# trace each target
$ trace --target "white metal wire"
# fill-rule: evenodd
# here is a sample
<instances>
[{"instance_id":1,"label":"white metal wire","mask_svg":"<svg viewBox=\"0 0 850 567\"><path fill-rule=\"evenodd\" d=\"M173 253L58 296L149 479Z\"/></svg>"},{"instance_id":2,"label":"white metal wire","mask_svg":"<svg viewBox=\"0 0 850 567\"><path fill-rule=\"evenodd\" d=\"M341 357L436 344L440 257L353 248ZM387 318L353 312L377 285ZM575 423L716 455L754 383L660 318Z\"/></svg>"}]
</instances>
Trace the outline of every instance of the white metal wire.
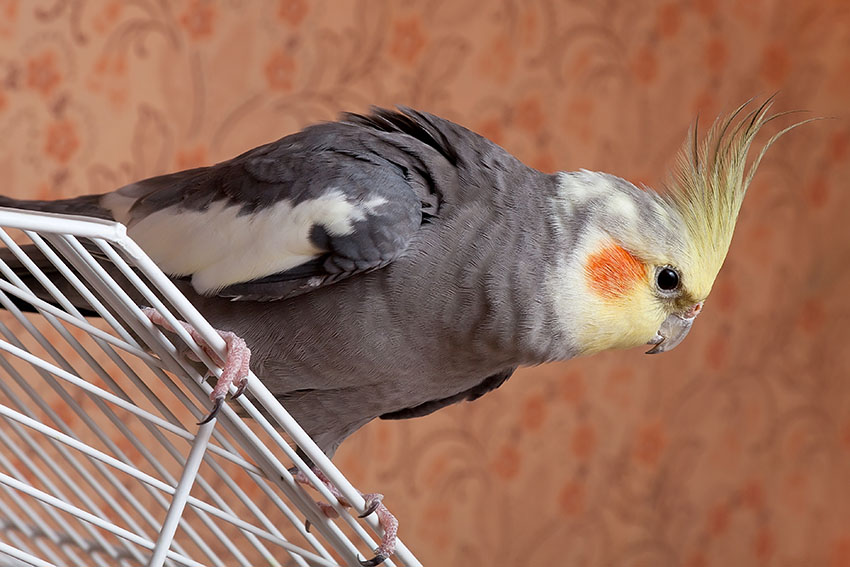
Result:
<instances>
[{"instance_id":1,"label":"white metal wire","mask_svg":"<svg viewBox=\"0 0 850 567\"><path fill-rule=\"evenodd\" d=\"M211 386L202 374L221 372L177 322L188 321L221 356L225 342L168 279L129 237L121 224L94 219L0 208L0 241L12 256L0 261L0 411L0 567L121 566L314 566L358 565L359 559L371 557L379 528L374 514L361 521L342 507L293 449L296 444L358 511L365 506L360 495L253 374L249 378L250 395L238 398L245 420L226 404L217 419L203 426L194 425L208 412ZM149 322L134 299L158 310L176 331L167 334ZM422 566L400 541L395 555L386 565ZM292 479L292 467L302 470L316 490L308 493ZM313 500L321 497L341 514L331 521ZM200 366L184 357L189 350L202 362Z\"/></svg>"}]
</instances>

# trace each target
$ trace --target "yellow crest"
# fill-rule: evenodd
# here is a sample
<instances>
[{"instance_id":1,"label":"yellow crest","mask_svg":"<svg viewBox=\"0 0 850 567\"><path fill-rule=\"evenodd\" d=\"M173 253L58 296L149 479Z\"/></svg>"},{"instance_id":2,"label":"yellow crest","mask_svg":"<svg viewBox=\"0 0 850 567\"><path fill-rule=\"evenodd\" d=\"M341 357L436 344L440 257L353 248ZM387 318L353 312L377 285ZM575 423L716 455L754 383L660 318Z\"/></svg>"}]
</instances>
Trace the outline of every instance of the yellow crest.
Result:
<instances>
[{"instance_id":1,"label":"yellow crest","mask_svg":"<svg viewBox=\"0 0 850 567\"><path fill-rule=\"evenodd\" d=\"M776 133L764 144L751 165L747 168L747 156L757 134L764 124L792 112L769 114L773 101L772 96L759 107L745 114L744 110L752 101L746 102L728 116L716 120L701 143L697 142L697 123L690 129L688 140L680 153L664 196L665 200L680 213L686 226L688 247L685 267L688 289L695 297L702 299L707 296L722 265L730 245L737 217L747 190L760 162L771 145L785 133L815 118L793 124Z\"/></svg>"}]
</instances>

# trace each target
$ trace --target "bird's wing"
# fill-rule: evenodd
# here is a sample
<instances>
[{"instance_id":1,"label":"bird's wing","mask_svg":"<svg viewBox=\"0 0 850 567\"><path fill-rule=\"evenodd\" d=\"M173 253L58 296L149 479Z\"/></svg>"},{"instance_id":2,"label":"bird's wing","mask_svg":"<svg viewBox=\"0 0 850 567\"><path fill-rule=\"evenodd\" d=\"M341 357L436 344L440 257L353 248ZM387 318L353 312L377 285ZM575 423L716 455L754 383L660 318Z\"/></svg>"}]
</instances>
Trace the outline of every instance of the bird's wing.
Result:
<instances>
[{"instance_id":1,"label":"bird's wing","mask_svg":"<svg viewBox=\"0 0 850 567\"><path fill-rule=\"evenodd\" d=\"M100 204L128 227L128 232L166 273L178 277L189 277L199 293L248 300L272 300L294 296L357 274L386 266L403 253L425 217L435 215L439 202L429 170L450 164L437 148L431 147L398 128L376 127L375 118L351 116L349 121L317 125L214 166L180 172L136 182L104 196ZM416 125L416 116L387 113L412 129L427 130L429 124Z\"/></svg>"},{"instance_id":2,"label":"bird's wing","mask_svg":"<svg viewBox=\"0 0 850 567\"><path fill-rule=\"evenodd\" d=\"M513 367L486 378L474 387L445 398L428 401L413 407L403 409L381 415L380 418L386 420L397 420L414 418L428 415L444 407L463 401L474 401L487 393L500 387L515 371L517 367Z\"/></svg>"}]
</instances>

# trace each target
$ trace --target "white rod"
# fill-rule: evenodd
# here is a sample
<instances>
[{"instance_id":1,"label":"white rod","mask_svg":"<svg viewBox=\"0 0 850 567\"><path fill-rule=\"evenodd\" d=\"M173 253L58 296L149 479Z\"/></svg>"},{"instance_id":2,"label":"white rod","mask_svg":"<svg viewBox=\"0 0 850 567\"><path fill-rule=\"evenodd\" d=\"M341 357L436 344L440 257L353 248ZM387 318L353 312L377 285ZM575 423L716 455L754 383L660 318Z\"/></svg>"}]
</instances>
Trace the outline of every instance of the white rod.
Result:
<instances>
[{"instance_id":1,"label":"white rod","mask_svg":"<svg viewBox=\"0 0 850 567\"><path fill-rule=\"evenodd\" d=\"M161 428L185 438L190 438L191 434L186 435L185 431L175 427L166 421L98 387L93 385L66 371L24 350L4 341L0 341L0 349L7 352L80 388L113 404L143 420L147 420Z\"/></svg>"},{"instance_id":2,"label":"white rod","mask_svg":"<svg viewBox=\"0 0 850 567\"><path fill-rule=\"evenodd\" d=\"M51 563L43 560L37 557L19 550L18 549L0 541L0 552L34 567L57 567L56 563Z\"/></svg>"},{"instance_id":3,"label":"white rod","mask_svg":"<svg viewBox=\"0 0 850 567\"><path fill-rule=\"evenodd\" d=\"M50 545L38 538L34 543L52 560L62 562L58 558L57 553L53 550L57 549L62 552L78 565L80 560L74 550L79 544L75 542L76 545L62 545L64 539L55 531L48 528L44 533L44 538L55 545ZM34 525L41 526L45 526L48 524L43 517L37 514L35 507L30 504L19 492L14 491L11 487L3 485L3 489L15 503L22 513L26 515ZM57 511L40 502L38 504L45 514L56 521Z\"/></svg>"},{"instance_id":4,"label":"white rod","mask_svg":"<svg viewBox=\"0 0 850 567\"><path fill-rule=\"evenodd\" d=\"M100 317L110 325L121 338L131 344L137 344L135 339L81 280L54 251L39 234L31 232L26 233L60 273L92 308L97 312ZM74 258L72 249L58 237L49 238L51 243L66 254L66 258L73 263Z\"/></svg>"},{"instance_id":5,"label":"white rod","mask_svg":"<svg viewBox=\"0 0 850 567\"><path fill-rule=\"evenodd\" d=\"M258 468L244 459L233 451L226 451L215 445L211 445L209 451L223 457L239 466L256 472L260 472ZM153 422L153 423L171 433L189 441L192 439L192 434L186 431L181 427L172 427L166 422L155 420L148 420ZM150 368L155 371L162 380L165 376L161 374L162 361L159 359L154 359L157 363L155 367ZM170 413L160 401L159 408L162 411ZM156 398L154 393L147 389L153 399L151 401L153 402ZM134 340L128 334L127 336L129 340L136 344ZM175 393L183 394L178 388ZM143 383L136 385L141 388ZM185 401L185 395L180 399ZM195 415L200 416L200 411ZM77 280L80 284L82 287L82 283ZM99 308L97 312L101 312ZM124 407L125 410L129 408ZM147 362L146 358L144 362Z\"/></svg>"},{"instance_id":6,"label":"white rod","mask_svg":"<svg viewBox=\"0 0 850 567\"><path fill-rule=\"evenodd\" d=\"M341 519L345 520L365 543L373 548L376 544L363 529L362 527L337 500L294 450L292 450L278 432L255 407L242 404L248 412L275 441L293 462L308 478L315 489L337 510ZM254 396L286 431L296 444L306 453L305 446L308 445L326 461L325 466L320 465L313 460L314 464L327 474L326 468L334 471L336 476L342 478L350 491L357 495L361 509L365 508L365 502L360 494L327 458L291 416L281 407L279 402L266 389L262 388L251 392ZM331 475L327 478L339 488L345 498L350 497ZM281 477L286 479L285 483L295 485L294 479ZM375 518L373 528L377 532L379 525ZM358 500L349 501L353 506ZM325 519L324 523L328 524L329 520ZM299 486L297 492L302 492ZM312 459L313 455L307 454ZM372 519L373 515L366 519Z\"/></svg>"},{"instance_id":7,"label":"white rod","mask_svg":"<svg viewBox=\"0 0 850 567\"><path fill-rule=\"evenodd\" d=\"M130 266L104 241L95 240L95 242L108 258L113 265L117 267L136 289L141 292L145 300L158 311L159 311L175 330L176 334L198 355L204 354L179 323L164 304L147 286ZM220 373L220 369L210 361L206 364L212 372ZM172 300L168 294L169 290L160 290L168 301ZM142 256L137 251L132 255L137 262ZM213 336L221 342L218 333L214 332ZM221 352L220 356L224 357L225 353ZM179 297L184 297L178 292ZM156 272L160 273L157 268ZM198 358L206 358L201 356Z\"/></svg>"},{"instance_id":8,"label":"white rod","mask_svg":"<svg viewBox=\"0 0 850 567\"><path fill-rule=\"evenodd\" d=\"M32 458L15 443L13 439L0 428L0 439L22 463L33 473L40 483L58 497L64 500L69 500L58 487L41 469ZM68 486L73 493L90 509L103 517L104 514L88 495L67 475L62 474L61 470L52 459L42 459L49 469ZM32 455L39 455L38 446L32 441L31 437L21 430L21 426L14 422L10 422L11 428L27 443ZM105 540L99 532L92 530L91 535L102 548L114 558L117 552L110 543ZM0 460L8 471L12 471L14 468L4 455L0 453ZM63 521L62 524L67 531L70 527ZM19 479L23 475L17 474Z\"/></svg>"},{"instance_id":9,"label":"white rod","mask_svg":"<svg viewBox=\"0 0 850 567\"><path fill-rule=\"evenodd\" d=\"M160 367L162 364L160 360L152 356L137 346L128 343L103 330L88 323L85 319L76 317L40 299L31 293L26 292L4 280L0 280L0 289L6 293L30 303L40 311L45 312L107 343L143 360L147 364Z\"/></svg>"},{"instance_id":10,"label":"white rod","mask_svg":"<svg viewBox=\"0 0 850 567\"><path fill-rule=\"evenodd\" d=\"M224 342L218 334L168 278L157 267L137 244L128 238L122 245L125 252L129 255L148 278L175 307L189 324L193 326L210 346L223 356L225 347ZM346 537L340 532L333 534L339 529L323 515L319 514L316 518L318 522L311 518L311 522L319 529L326 528L324 534L336 546L342 546L341 550L352 557L357 555L357 551ZM336 500L324 486L316 478L317 488L332 505ZM252 393L258 389L259 380L251 372L248 377L249 383L249 389ZM359 498L361 510L365 505L363 499L357 491L346 482L352 494ZM311 502L312 506L308 505L306 509L317 513L316 506ZM347 514L337 502L338 510L344 518ZM318 449L309 437L303 434L302 438L307 438L306 442L311 444ZM227 406L222 406L222 412L233 412ZM247 428L243 428L243 434L254 435ZM285 441L278 435L276 440L286 446ZM119 268L124 261L115 261ZM359 524L353 521L355 529L360 528ZM185 339L190 346L195 341ZM375 546L375 542L370 540L369 545ZM177 326L175 330L182 330L182 326ZM355 498L349 502L359 502ZM163 316L171 315L166 311ZM259 440L255 438L256 442L261 445ZM275 401L279 409L279 402ZM130 274L124 273L129 278ZM310 475L309 469L306 473ZM376 526L378 521L374 520Z\"/></svg>"},{"instance_id":11,"label":"white rod","mask_svg":"<svg viewBox=\"0 0 850 567\"><path fill-rule=\"evenodd\" d=\"M236 497L258 520L268 532L282 539L286 539L284 535L259 507L256 502L243 491L237 482L224 471L212 460L208 460L208 464L216 470L220 478ZM285 506L284 513L295 529L324 557L331 560L331 557L318 542L315 537L304 528L303 521L292 512L289 508ZM268 487L265 483L265 478L254 475L250 475L256 484L268 494ZM255 547L266 553L266 548L252 533L245 534L251 539ZM229 513L234 513L228 504L222 501L219 505ZM301 565L305 564L300 556L294 555L293 559Z\"/></svg>"},{"instance_id":12,"label":"white rod","mask_svg":"<svg viewBox=\"0 0 850 567\"><path fill-rule=\"evenodd\" d=\"M106 252L111 252L112 259L118 263L119 258L115 257L113 251L107 247L105 243L101 243L100 245L102 249ZM239 551L234 549L234 554L240 562L247 565L247 559L243 557ZM208 494L215 494L205 483L201 483L201 485L207 487ZM215 525L208 525L206 526L215 532L217 529ZM258 541L255 541L255 545L259 544L261 546Z\"/></svg>"},{"instance_id":13,"label":"white rod","mask_svg":"<svg viewBox=\"0 0 850 567\"><path fill-rule=\"evenodd\" d=\"M124 473L169 495L174 495L174 488L153 477L75 439L44 425L5 406L0 405L0 416L14 420L47 436L67 445ZM286 541L281 540L234 516L229 515L205 502L189 496L187 501L189 505L205 512L235 526L301 555L316 563L324 565L332 565L323 558L309 552Z\"/></svg>"},{"instance_id":14,"label":"white rod","mask_svg":"<svg viewBox=\"0 0 850 567\"><path fill-rule=\"evenodd\" d=\"M4 406L0 406L0 414L5 413L7 418L14 422L21 423L41 433L49 440L66 459L71 466L93 486L101 484L96 480L68 454L68 447L71 443L64 443L60 436L64 435L68 439L76 439L72 435L56 432L55 436L48 433L54 431L40 421L33 419L31 415L21 414ZM151 527L159 525L150 513L133 495L125 485L117 480L104 464L92 459L93 466L122 494L126 501L134 507L136 515L144 518ZM143 529L135 521L134 516L129 515L108 493L103 492L102 496L130 526L139 533L144 533ZM154 497L165 507L165 499L152 487L148 487ZM40 405L56 423L61 424L57 416L53 415L52 409ZM142 558L136 549L129 548L132 554L137 555L139 562ZM9 391L2 385L4 392L10 396ZM28 384L19 383L22 387L27 388ZM84 443L78 442L80 446L88 448ZM6 361L0 358L0 362L6 365ZM80 451L84 455L89 456L86 451ZM23 405L18 401L18 405L23 409ZM20 378L16 372L13 377ZM115 453L121 456L120 450ZM115 451L116 447L110 447Z\"/></svg>"},{"instance_id":15,"label":"white rod","mask_svg":"<svg viewBox=\"0 0 850 567\"><path fill-rule=\"evenodd\" d=\"M84 329L89 333L109 342L141 358L152 361L156 360L141 349L135 343L123 342L95 327L87 323L73 304L43 272L38 266L6 232L0 229L0 239L22 264L61 306L64 311L36 297L26 285L3 263L4 271L16 285L12 285L8 282L0 281L3 290L31 303L43 311L47 311L69 323ZM38 235L30 232L25 232L43 253L45 248L54 256L53 251L46 247Z\"/></svg>"},{"instance_id":16,"label":"white rod","mask_svg":"<svg viewBox=\"0 0 850 567\"><path fill-rule=\"evenodd\" d=\"M117 398L105 391L84 381L78 382L79 378L41 359L14 345L0 340L0 350L4 350L38 367L78 386L82 383L89 387L80 386L93 394L114 403L123 409L135 415L145 422L149 422L166 431L187 441L191 441L193 436L190 432L139 409L135 404L126 405L122 398ZM250 472L261 474L260 469L234 452L225 450L218 446L210 444L209 452L217 455ZM138 408L134 412L131 408Z\"/></svg>"},{"instance_id":17,"label":"white rod","mask_svg":"<svg viewBox=\"0 0 850 567\"><path fill-rule=\"evenodd\" d=\"M158 526L159 524L123 484L114 479L109 470L103 469L103 465L95 461L94 465L126 499L131 504L136 508L135 512L147 521L150 526ZM100 404L98 406L133 444L143 457L144 457L168 480L172 478L168 473L149 452L145 446L141 445L121 420L118 420L114 414ZM221 565L220 561L201 537L196 534L194 530L187 527L187 534L215 563ZM70 457L63 446L59 444L58 449L73 467L93 485L97 484L95 480ZM111 502L114 508L125 521L140 533L144 533L142 528L136 524L132 516L128 515L117 503L112 501L104 494L104 498ZM129 461L111 440L103 435L101 431L95 429L95 434L119 457L129 464ZM165 509L168 501L159 493L155 491L151 494ZM154 435L162 435L159 431L142 421ZM6 391L5 385L0 383L0 386L11 398L15 398L10 392ZM18 375L18 381L26 390L30 384L22 383ZM218 527L204 523L215 533ZM0 357L0 364L7 365L6 361ZM59 423L58 418L54 415L53 420ZM19 400L18 407L24 407ZM130 549L134 554L138 551ZM70 405L76 405L72 400Z\"/></svg>"},{"instance_id":18,"label":"white rod","mask_svg":"<svg viewBox=\"0 0 850 567\"><path fill-rule=\"evenodd\" d=\"M144 316L134 300L123 290L81 244L70 236L64 235L56 239L78 256L80 262L74 262L76 266L88 281L112 306L115 310L146 343L149 348L157 354L169 370L182 379L188 376L196 377L196 385L204 380L179 354L175 346L170 343L163 333ZM221 370L212 363L202 350L198 357L203 360L213 374L220 376ZM179 389L168 379L164 383L177 397ZM186 405L197 417L204 413L191 403ZM178 324L176 332L185 331ZM202 401L203 396L198 395L198 400ZM191 392L198 394L196 387ZM166 317L170 314L166 312L162 314ZM73 262L75 257L68 256ZM194 340L188 343L194 346Z\"/></svg>"},{"instance_id":19,"label":"white rod","mask_svg":"<svg viewBox=\"0 0 850 567\"><path fill-rule=\"evenodd\" d=\"M39 400L40 398L38 394L34 392L29 383L23 379L17 371L4 359L0 359L0 363L13 379L34 399ZM78 464L74 458L70 455L61 447L56 447L71 466L91 482L87 472ZM23 407L22 403L3 383L2 389L6 394L9 399L15 401L19 407ZM4 325L0 324L0 330L4 335L8 335L8 328ZM120 489L124 489L122 485L113 479L112 484ZM69 400L66 393L60 389L59 392L65 396L63 399ZM93 531L92 535L97 539L100 535ZM50 409L49 414L56 418L55 414ZM0 341L0 348L4 344L8 344ZM121 512L120 507L116 507L116 511ZM108 473L102 471L108 478ZM65 478L62 474L58 478ZM77 404L71 400L72 405ZM0 293L0 299L4 298ZM85 418L89 418L86 414ZM47 378L50 376L43 376Z\"/></svg>"},{"instance_id":20,"label":"white rod","mask_svg":"<svg viewBox=\"0 0 850 567\"><path fill-rule=\"evenodd\" d=\"M236 418L231 408L226 405L220 409L226 416L218 419L237 429L245 440L244 449L250 453L257 462L264 463L265 476L270 479L274 478L281 479L276 484L283 490L287 497L294 502L307 518L338 551L349 558L353 565L358 563L354 559L359 553L357 548L333 521L320 511L315 502L301 487L297 486L288 470L271 451L241 419ZM255 410L251 417L255 417L264 430L272 435L276 447L284 452L293 463L306 474L315 476L274 428L267 422L263 416ZM326 487L316 479L318 484L316 488L343 518L348 514ZM242 403L245 408L253 407L249 404Z\"/></svg>"},{"instance_id":21,"label":"white rod","mask_svg":"<svg viewBox=\"0 0 850 567\"><path fill-rule=\"evenodd\" d=\"M312 460L313 453L322 455L312 462L317 464L334 484L338 486L346 499L353 498L348 502L355 503L359 502L361 510L365 508L365 502L359 492L353 488L335 467L289 415L284 411L288 419L278 421L303 450L309 444L314 451L308 453ZM162 273L157 270L146 274L151 280L169 300L182 299L182 302L174 304L189 323L193 325L211 345L210 338L206 336L204 331L209 331L212 337L219 338L212 328L185 298ZM317 490L324 495L328 502L338 507L342 517L348 519L348 522L369 545L374 546L375 542L365 534L359 524L345 511L338 504L335 499L316 477L314 480ZM264 387L258 388L254 382L259 382L252 372L249 378L249 388L253 395L262 389L267 395L266 401L271 399L278 410L282 410L281 406ZM378 520L371 515L367 520L376 532L379 528ZM402 556L407 555L412 556L401 542L397 547L401 552ZM132 254L137 261L145 256L139 250ZM285 441L271 428L279 444L286 445ZM308 477L312 475L312 471L304 470ZM411 567L416 567L418 561L414 559ZM128 246L134 245L133 241L128 241ZM327 524L323 522L318 525ZM347 551L351 552L350 547Z\"/></svg>"},{"instance_id":22,"label":"white rod","mask_svg":"<svg viewBox=\"0 0 850 567\"><path fill-rule=\"evenodd\" d=\"M99 377L109 383L112 379L68 331L56 322L55 318L42 313L45 318L54 328L77 352L80 356ZM99 398L92 398L100 410L109 418L135 446L144 452L144 449L127 429L123 422L117 418ZM10 271L4 262L0 261L0 270L26 290L27 288L15 274ZM57 360L69 370L73 370L72 366L56 352L49 350ZM90 419L88 415L82 411L76 403L71 403L84 422ZM147 512L133 498L128 498L129 502L136 503L136 512L143 515ZM27 326L33 336L44 346L46 340L40 333L36 335L31 328ZM127 497L131 496L120 483L113 482L114 486L118 487ZM116 510L126 520L130 519L119 506ZM83 468L78 469L91 483L92 479ZM93 431L98 431L98 426L90 424ZM4 233L0 233L0 239L8 238ZM24 256L22 250L15 246L20 255ZM58 295L64 299L60 292L55 290ZM95 538L100 534L94 533ZM11 244L7 240L6 245ZM0 295L0 301L4 297ZM138 526L133 526L138 530Z\"/></svg>"},{"instance_id":23,"label":"white rod","mask_svg":"<svg viewBox=\"0 0 850 567\"><path fill-rule=\"evenodd\" d=\"M4 207L0 207L0 226L46 233L68 233L87 238L102 238L119 242L126 239L126 228L121 223L92 218L24 210Z\"/></svg>"},{"instance_id":24,"label":"white rod","mask_svg":"<svg viewBox=\"0 0 850 567\"><path fill-rule=\"evenodd\" d=\"M151 307L158 311L172 328L174 333L184 342L207 368L210 373L220 378L222 370L209 357L206 353L191 337L178 320L164 304L148 287L126 262L111 248L102 241L96 240L94 241L108 257L112 264L116 266L134 287L140 292ZM208 345L215 349L222 361L226 358L226 348L223 340L216 331L211 334L217 340L209 341L207 336L203 336ZM155 326L137 309L133 312L144 324L149 330L154 330ZM134 302L129 301L130 305L136 306ZM176 357L182 363L181 357ZM192 321L188 321L191 325Z\"/></svg>"},{"instance_id":25,"label":"white rod","mask_svg":"<svg viewBox=\"0 0 850 567\"><path fill-rule=\"evenodd\" d=\"M201 335L210 347L214 349L220 356L226 353L226 346L224 341L216 331L201 315L190 301L180 292L169 278L163 274L156 265L134 241L127 239L120 243L123 250L132 257L137 266L142 270L145 275L164 295L177 310ZM195 341L189 340L189 344Z\"/></svg>"},{"instance_id":26,"label":"white rod","mask_svg":"<svg viewBox=\"0 0 850 567\"><path fill-rule=\"evenodd\" d=\"M141 312L135 301L118 285L110 275L76 239L69 235L56 236L56 243L60 242L73 254L68 254L68 258L81 273L89 283L116 311L132 329L136 333L142 338L153 337L153 341L146 341L148 345L160 358L167 368L172 369L177 373L181 367L191 374L191 367L184 367L175 347L168 342L157 327L152 324Z\"/></svg>"},{"instance_id":27,"label":"white rod","mask_svg":"<svg viewBox=\"0 0 850 567\"><path fill-rule=\"evenodd\" d=\"M214 347L224 348L223 342L218 335L198 313L188 301L156 267L137 245L127 238L123 232L113 233L100 227L93 232L101 231L92 237L99 246L98 240L113 242L133 258L134 263L138 263L140 268L148 278L178 310L185 320L194 326L204 336L208 343ZM362 499L358 500L359 495L329 461L296 424L294 429L291 424L285 423L287 419L281 419L281 412L291 419L278 403L258 381L255 376L251 375L249 381L252 394L256 393L258 398L272 416L280 423L293 439L311 459L340 490L345 498L353 503L359 502L362 508ZM273 476L280 473L283 466L273 457L265 446L237 417L231 415L232 409L225 407L223 413L227 415L227 419L219 419L227 422L234 420L239 422L236 436L249 439L256 444L250 447L242 447L251 453L263 457L258 461L272 467L271 471L265 466L261 467ZM78 254L89 256L82 258L84 262L91 260L97 267L102 269L78 243L72 239L70 244ZM285 447L284 452L290 457L286 442L274 429L271 433L272 440L281 448ZM336 504L336 499L332 497L323 485L318 484L316 488L331 504ZM403 561L406 554L406 548L400 543L396 556ZM296 454L292 460L297 466L304 467L305 463ZM289 492L292 488L287 478L283 483L284 492ZM296 501L305 499L303 490L299 487L295 487L295 492L300 493L301 498L296 497ZM377 520L372 516L366 520L373 528L377 526ZM90 233L83 230L77 230L72 232L88 237ZM412 562L408 561L408 565L413 567L421 565L414 557ZM260 422L268 433L266 420L261 418ZM347 513L343 511L343 518L347 521L352 520ZM314 476L309 469L304 471L308 477ZM315 506L306 506L312 513ZM203 384L203 389L208 391L209 385ZM335 523L331 531L338 531ZM210 445L209 450L212 454L214 445ZM31 225L25 224L22 228L31 228ZM371 542L371 538L366 537L364 541ZM4 216L0 213L0 225ZM169 352L168 355L174 356L175 352ZM355 526L359 528L359 524L354 520ZM332 543L337 537L330 537ZM72 222L80 222L73 219L68 219ZM193 341L189 340L187 344L192 345ZM299 433L303 434L303 438L299 438ZM350 488L351 494L345 493ZM171 313L163 313L165 317ZM225 427L229 432L231 427ZM190 505L195 505L190 499ZM346 542L345 536L340 534ZM286 473L281 478L286 478ZM8 226L14 226L13 222ZM313 478L314 483L318 479Z\"/></svg>"},{"instance_id":28,"label":"white rod","mask_svg":"<svg viewBox=\"0 0 850 567\"><path fill-rule=\"evenodd\" d=\"M152 549L155 545L150 541L85 511L66 503L15 478L0 472L0 483L8 486L59 510L74 516L99 528L147 549ZM204 565L188 558L182 556L168 550L168 558L184 565L195 567L204 567Z\"/></svg>"},{"instance_id":29,"label":"white rod","mask_svg":"<svg viewBox=\"0 0 850 567\"><path fill-rule=\"evenodd\" d=\"M27 538L28 542L36 546L43 552L45 556L54 561L59 561L59 558L53 547L46 544L43 540L47 539L54 543L58 543L59 537L48 526L44 519L37 515L33 511L31 507L25 505L20 494L13 491L10 487L3 486L3 490L21 511L24 514L28 516L31 521L39 523L46 528L42 528L42 537L36 537L31 526L25 523L11 510L11 506L5 501L4 511L8 518L19 531ZM25 548L24 544L18 547Z\"/></svg>"},{"instance_id":30,"label":"white rod","mask_svg":"<svg viewBox=\"0 0 850 567\"><path fill-rule=\"evenodd\" d=\"M159 533L148 567L162 567L181 518L191 489L198 472L215 423L214 420L201 425L184 466L181 477L175 489L171 503Z\"/></svg>"}]
</instances>

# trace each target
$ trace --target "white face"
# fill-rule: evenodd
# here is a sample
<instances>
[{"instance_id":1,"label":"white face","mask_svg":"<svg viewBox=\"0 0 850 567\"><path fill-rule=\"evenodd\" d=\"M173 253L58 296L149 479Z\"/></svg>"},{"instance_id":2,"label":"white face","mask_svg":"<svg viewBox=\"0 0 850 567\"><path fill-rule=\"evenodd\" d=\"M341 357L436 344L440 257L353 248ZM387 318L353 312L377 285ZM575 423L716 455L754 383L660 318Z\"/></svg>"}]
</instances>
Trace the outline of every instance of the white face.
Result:
<instances>
[{"instance_id":1,"label":"white face","mask_svg":"<svg viewBox=\"0 0 850 567\"><path fill-rule=\"evenodd\" d=\"M673 333L663 326L671 315L686 313L697 302L687 293L681 269L675 259L684 248L684 227L677 213L653 193L641 190L625 181L606 174L580 172L576 174L562 174L561 195L552 209L560 215L566 235L574 235L572 248L553 273L549 287L551 297L583 355L613 348L625 348L649 343L658 345L666 338L662 332Z\"/></svg>"}]
</instances>

